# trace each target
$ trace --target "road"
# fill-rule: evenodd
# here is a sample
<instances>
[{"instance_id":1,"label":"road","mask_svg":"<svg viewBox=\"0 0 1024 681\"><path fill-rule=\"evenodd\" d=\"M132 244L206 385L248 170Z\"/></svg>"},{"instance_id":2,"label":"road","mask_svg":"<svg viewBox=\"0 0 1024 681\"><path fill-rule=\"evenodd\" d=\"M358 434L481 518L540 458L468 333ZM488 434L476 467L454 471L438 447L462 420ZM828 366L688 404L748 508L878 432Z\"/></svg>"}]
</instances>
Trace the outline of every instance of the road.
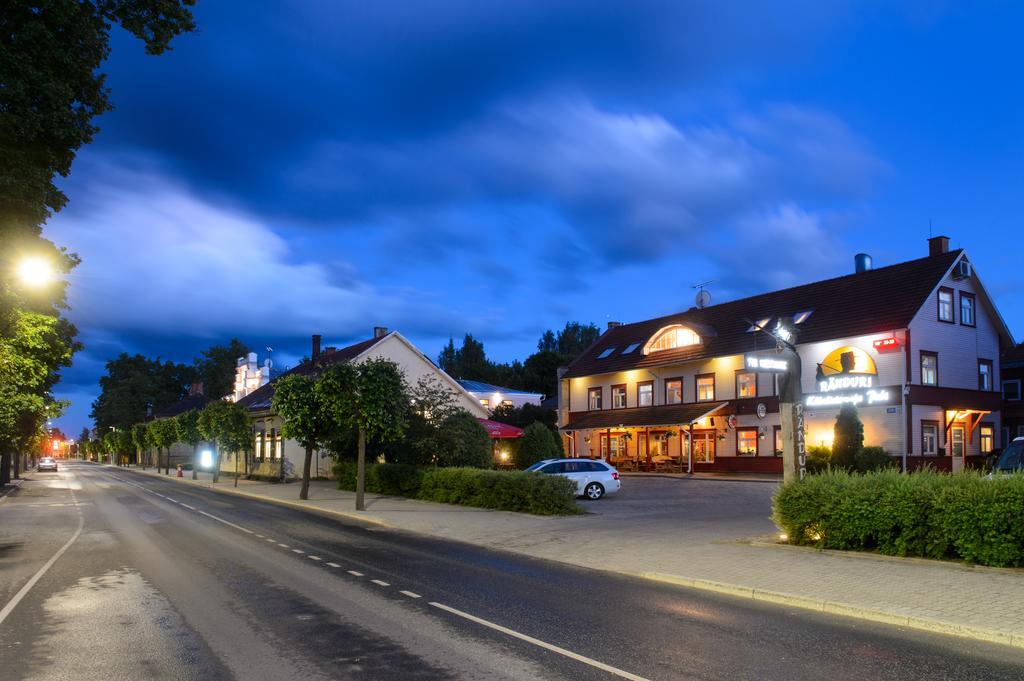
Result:
<instances>
[{"instance_id":1,"label":"road","mask_svg":"<svg viewBox=\"0 0 1024 681\"><path fill-rule=\"evenodd\" d=\"M761 604L341 521L114 468L70 462L57 473L34 473L18 492L0 499L0 676L7 681L69 679L572 679L1015 679L1024 678L1024 655L1020 650Z\"/></svg>"}]
</instances>

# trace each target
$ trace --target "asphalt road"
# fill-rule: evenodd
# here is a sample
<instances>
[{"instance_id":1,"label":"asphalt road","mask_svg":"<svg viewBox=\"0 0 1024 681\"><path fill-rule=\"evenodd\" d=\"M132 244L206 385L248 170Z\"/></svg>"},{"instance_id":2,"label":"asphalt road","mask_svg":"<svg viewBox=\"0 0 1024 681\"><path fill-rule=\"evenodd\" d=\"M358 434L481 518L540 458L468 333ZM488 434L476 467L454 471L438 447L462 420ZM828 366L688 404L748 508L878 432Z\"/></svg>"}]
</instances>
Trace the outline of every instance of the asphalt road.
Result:
<instances>
[{"instance_id":1,"label":"asphalt road","mask_svg":"<svg viewBox=\"0 0 1024 681\"><path fill-rule=\"evenodd\" d=\"M1014 649L714 595L327 518L113 468L67 463L58 474L40 473L0 502L0 679L40 679L522 679L1015 679L1024 678L1024 652Z\"/></svg>"}]
</instances>

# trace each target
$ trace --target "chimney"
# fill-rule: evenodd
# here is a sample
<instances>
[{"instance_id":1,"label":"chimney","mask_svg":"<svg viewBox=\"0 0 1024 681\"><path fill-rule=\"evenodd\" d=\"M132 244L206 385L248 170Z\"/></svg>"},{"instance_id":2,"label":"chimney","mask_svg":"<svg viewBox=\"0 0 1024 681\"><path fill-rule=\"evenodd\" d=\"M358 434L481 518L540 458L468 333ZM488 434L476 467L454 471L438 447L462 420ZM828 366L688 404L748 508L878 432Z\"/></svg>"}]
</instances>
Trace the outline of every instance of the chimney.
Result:
<instances>
[{"instance_id":1,"label":"chimney","mask_svg":"<svg viewBox=\"0 0 1024 681\"><path fill-rule=\"evenodd\" d=\"M378 339L382 338L387 335L389 331L387 327L377 326L374 327L373 338Z\"/></svg>"},{"instance_id":2,"label":"chimney","mask_svg":"<svg viewBox=\"0 0 1024 681\"><path fill-rule=\"evenodd\" d=\"M622 323L618 321L609 321L607 324L607 330L610 330L614 328L618 327L622 325Z\"/></svg>"},{"instance_id":3,"label":"chimney","mask_svg":"<svg viewBox=\"0 0 1024 681\"><path fill-rule=\"evenodd\" d=\"M928 239L929 249L929 256L936 256L949 252L949 237L945 236L937 236Z\"/></svg>"},{"instance_id":4,"label":"chimney","mask_svg":"<svg viewBox=\"0 0 1024 681\"><path fill-rule=\"evenodd\" d=\"M203 396L203 382L200 381L192 382L189 388L189 396Z\"/></svg>"},{"instance_id":5,"label":"chimney","mask_svg":"<svg viewBox=\"0 0 1024 681\"><path fill-rule=\"evenodd\" d=\"M854 256L855 266L855 273L862 273L872 269L872 259L870 255L865 253L859 253Z\"/></svg>"},{"instance_id":6,"label":"chimney","mask_svg":"<svg viewBox=\"0 0 1024 681\"><path fill-rule=\"evenodd\" d=\"M325 349L324 354L329 354L334 352L338 349L337 348L336 346L327 346Z\"/></svg>"},{"instance_id":7,"label":"chimney","mask_svg":"<svg viewBox=\"0 0 1024 681\"><path fill-rule=\"evenodd\" d=\"M312 335L312 349L311 360L314 365L318 362L321 352L321 343L322 337L319 333Z\"/></svg>"}]
</instances>

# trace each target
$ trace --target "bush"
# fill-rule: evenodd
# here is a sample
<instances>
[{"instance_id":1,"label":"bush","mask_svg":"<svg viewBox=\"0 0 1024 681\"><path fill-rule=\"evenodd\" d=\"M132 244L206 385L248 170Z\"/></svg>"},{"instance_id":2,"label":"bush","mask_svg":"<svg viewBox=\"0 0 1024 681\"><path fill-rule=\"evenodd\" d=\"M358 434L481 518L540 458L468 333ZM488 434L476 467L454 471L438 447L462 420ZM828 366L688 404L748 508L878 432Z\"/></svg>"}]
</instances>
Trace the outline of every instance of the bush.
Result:
<instances>
[{"instance_id":1,"label":"bush","mask_svg":"<svg viewBox=\"0 0 1024 681\"><path fill-rule=\"evenodd\" d=\"M365 491L378 494L397 495L431 501L542 515L571 514L579 512L575 502L575 483L563 477L513 471L496 471L471 468L425 468L396 464L368 464L366 470ZM356 466L349 462L339 462L332 467L340 489L355 490Z\"/></svg>"},{"instance_id":2,"label":"bush","mask_svg":"<svg viewBox=\"0 0 1024 681\"><path fill-rule=\"evenodd\" d=\"M446 418L440 425L440 431L437 437L436 461L439 466L490 468L493 463L492 443L485 428L469 412L462 410Z\"/></svg>"},{"instance_id":3,"label":"bush","mask_svg":"<svg viewBox=\"0 0 1024 681\"><path fill-rule=\"evenodd\" d=\"M834 428L834 437L831 462L834 467L843 468L847 470L854 470L857 453L862 449L864 436L863 431L863 424L859 418L856 407L850 404L844 404L840 409Z\"/></svg>"},{"instance_id":4,"label":"bush","mask_svg":"<svg viewBox=\"0 0 1024 681\"><path fill-rule=\"evenodd\" d=\"M814 474L822 472L828 469L831 464L831 449L824 446L812 446L807 448L805 467L809 474Z\"/></svg>"},{"instance_id":5,"label":"bush","mask_svg":"<svg viewBox=\"0 0 1024 681\"><path fill-rule=\"evenodd\" d=\"M868 447L863 447L855 456L855 467L858 472L867 472L895 467L896 465L894 459L881 447L872 446Z\"/></svg>"},{"instance_id":6,"label":"bush","mask_svg":"<svg viewBox=\"0 0 1024 681\"><path fill-rule=\"evenodd\" d=\"M960 558L969 562L1001 567L1024 566L1024 524L1019 521L1020 508L1024 508L1024 475L1002 476L989 480L973 473L941 474L929 470L909 474L888 469L858 475L835 470L785 484L773 498L773 520L787 533L790 543L815 545L821 548L852 550L874 549L884 554L936 558Z\"/></svg>"},{"instance_id":7,"label":"bush","mask_svg":"<svg viewBox=\"0 0 1024 681\"><path fill-rule=\"evenodd\" d=\"M514 455L515 468L524 469L537 462L545 459L556 458L560 457L560 449L554 435L548 427L539 422L535 422L525 428L523 436L516 443Z\"/></svg>"}]
</instances>

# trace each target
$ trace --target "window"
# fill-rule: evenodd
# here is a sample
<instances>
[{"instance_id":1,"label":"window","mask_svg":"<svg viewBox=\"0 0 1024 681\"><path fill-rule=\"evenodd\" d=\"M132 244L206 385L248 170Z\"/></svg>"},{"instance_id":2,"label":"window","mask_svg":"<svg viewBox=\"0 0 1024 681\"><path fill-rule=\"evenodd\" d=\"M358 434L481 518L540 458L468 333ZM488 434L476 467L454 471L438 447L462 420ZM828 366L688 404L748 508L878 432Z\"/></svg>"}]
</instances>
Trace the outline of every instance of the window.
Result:
<instances>
[{"instance_id":1,"label":"window","mask_svg":"<svg viewBox=\"0 0 1024 681\"><path fill-rule=\"evenodd\" d=\"M796 313L793 317L794 324L800 324L807 320L810 316L814 310L807 310Z\"/></svg>"},{"instance_id":2,"label":"window","mask_svg":"<svg viewBox=\"0 0 1024 681\"><path fill-rule=\"evenodd\" d=\"M774 455L778 457L783 455L783 442L781 426L776 425L774 428Z\"/></svg>"},{"instance_id":3,"label":"window","mask_svg":"<svg viewBox=\"0 0 1024 681\"><path fill-rule=\"evenodd\" d=\"M637 406L653 406L653 381L648 381L646 382L637 383Z\"/></svg>"},{"instance_id":4,"label":"window","mask_svg":"<svg viewBox=\"0 0 1024 681\"><path fill-rule=\"evenodd\" d=\"M588 406L589 410L602 410L602 389L598 387L596 388L590 388L588 391Z\"/></svg>"},{"instance_id":5,"label":"window","mask_svg":"<svg viewBox=\"0 0 1024 681\"><path fill-rule=\"evenodd\" d=\"M602 359L606 358L612 354L616 350L615 346L613 346L605 349L598 355L597 359Z\"/></svg>"},{"instance_id":6,"label":"window","mask_svg":"<svg viewBox=\"0 0 1024 681\"><path fill-rule=\"evenodd\" d=\"M660 351L700 344L701 339L695 332L688 328L680 326L673 326L660 331L648 345L646 349L647 353Z\"/></svg>"},{"instance_id":7,"label":"window","mask_svg":"<svg viewBox=\"0 0 1024 681\"><path fill-rule=\"evenodd\" d=\"M980 450L981 454L989 454L995 449L994 426L990 423L982 423L979 428L979 436Z\"/></svg>"},{"instance_id":8,"label":"window","mask_svg":"<svg viewBox=\"0 0 1024 681\"><path fill-rule=\"evenodd\" d=\"M993 388L993 362L990 360L978 360L978 389L984 391L991 391Z\"/></svg>"},{"instance_id":9,"label":"window","mask_svg":"<svg viewBox=\"0 0 1024 681\"><path fill-rule=\"evenodd\" d=\"M938 292L938 320L943 322L954 323L953 300L953 290L946 288L940 288Z\"/></svg>"},{"instance_id":10,"label":"window","mask_svg":"<svg viewBox=\"0 0 1024 681\"><path fill-rule=\"evenodd\" d=\"M683 387L683 381L680 377L676 379L669 379L665 381L665 404L677 404L682 403L683 399L682 395Z\"/></svg>"},{"instance_id":11,"label":"window","mask_svg":"<svg viewBox=\"0 0 1024 681\"><path fill-rule=\"evenodd\" d=\"M749 398L757 396L757 374L753 372L738 372L736 376L736 396L739 398Z\"/></svg>"},{"instance_id":12,"label":"window","mask_svg":"<svg viewBox=\"0 0 1024 681\"><path fill-rule=\"evenodd\" d=\"M938 385L937 376L937 352L921 351L920 356L921 385Z\"/></svg>"},{"instance_id":13,"label":"window","mask_svg":"<svg viewBox=\"0 0 1024 681\"><path fill-rule=\"evenodd\" d=\"M767 330L768 325L771 320L770 318L765 318L758 320L747 329L747 333L758 332L756 331Z\"/></svg>"},{"instance_id":14,"label":"window","mask_svg":"<svg viewBox=\"0 0 1024 681\"><path fill-rule=\"evenodd\" d=\"M976 325L975 314L975 295L968 293L960 292L960 323L965 326L970 326L972 327Z\"/></svg>"},{"instance_id":15,"label":"window","mask_svg":"<svg viewBox=\"0 0 1024 681\"><path fill-rule=\"evenodd\" d=\"M631 343L623 350L622 354L624 355L629 354L635 351L642 343Z\"/></svg>"},{"instance_id":16,"label":"window","mask_svg":"<svg viewBox=\"0 0 1024 681\"><path fill-rule=\"evenodd\" d=\"M696 397L696 401L700 402L705 401L713 401L715 398L715 374L697 375L695 385Z\"/></svg>"},{"instance_id":17,"label":"window","mask_svg":"<svg viewBox=\"0 0 1024 681\"><path fill-rule=\"evenodd\" d=\"M715 459L715 431L700 431L692 433L692 451L693 461L697 463L713 463Z\"/></svg>"},{"instance_id":18,"label":"window","mask_svg":"<svg viewBox=\"0 0 1024 681\"><path fill-rule=\"evenodd\" d=\"M255 459L259 461L264 460L265 454L265 444L266 440L264 431L257 431L255 438L255 453L256 451Z\"/></svg>"},{"instance_id":19,"label":"window","mask_svg":"<svg viewBox=\"0 0 1024 681\"><path fill-rule=\"evenodd\" d=\"M614 434L609 437L602 434L601 439L601 452L602 458L614 460L626 457L627 453L624 435L619 434Z\"/></svg>"},{"instance_id":20,"label":"window","mask_svg":"<svg viewBox=\"0 0 1024 681\"><path fill-rule=\"evenodd\" d=\"M951 427L950 439L951 441L951 452L953 457L963 457L965 452L964 443L965 430L963 426L954 426Z\"/></svg>"},{"instance_id":21,"label":"window","mask_svg":"<svg viewBox=\"0 0 1024 681\"><path fill-rule=\"evenodd\" d=\"M611 396L612 402L611 406L613 409L624 408L627 406L626 386L625 384L617 385L611 387Z\"/></svg>"},{"instance_id":22,"label":"window","mask_svg":"<svg viewBox=\"0 0 1024 681\"><path fill-rule=\"evenodd\" d=\"M480 399L479 401L481 405L485 407L489 407L489 400L487 399Z\"/></svg>"},{"instance_id":23,"label":"window","mask_svg":"<svg viewBox=\"0 0 1024 681\"><path fill-rule=\"evenodd\" d=\"M505 399L501 401L501 405L504 406L513 406L513 404L512 400L506 399Z\"/></svg>"},{"instance_id":24,"label":"window","mask_svg":"<svg viewBox=\"0 0 1024 681\"><path fill-rule=\"evenodd\" d=\"M930 421L927 422L923 421L921 425L922 451L923 455L933 456L937 454L938 430L938 422Z\"/></svg>"},{"instance_id":25,"label":"window","mask_svg":"<svg viewBox=\"0 0 1024 681\"><path fill-rule=\"evenodd\" d=\"M1017 401L1021 400L1021 380L1018 379L1014 380L1004 380L1002 383L1003 399L1009 401Z\"/></svg>"},{"instance_id":26,"label":"window","mask_svg":"<svg viewBox=\"0 0 1024 681\"><path fill-rule=\"evenodd\" d=\"M756 456L758 448L758 428L736 428L737 438L737 456Z\"/></svg>"}]
</instances>

